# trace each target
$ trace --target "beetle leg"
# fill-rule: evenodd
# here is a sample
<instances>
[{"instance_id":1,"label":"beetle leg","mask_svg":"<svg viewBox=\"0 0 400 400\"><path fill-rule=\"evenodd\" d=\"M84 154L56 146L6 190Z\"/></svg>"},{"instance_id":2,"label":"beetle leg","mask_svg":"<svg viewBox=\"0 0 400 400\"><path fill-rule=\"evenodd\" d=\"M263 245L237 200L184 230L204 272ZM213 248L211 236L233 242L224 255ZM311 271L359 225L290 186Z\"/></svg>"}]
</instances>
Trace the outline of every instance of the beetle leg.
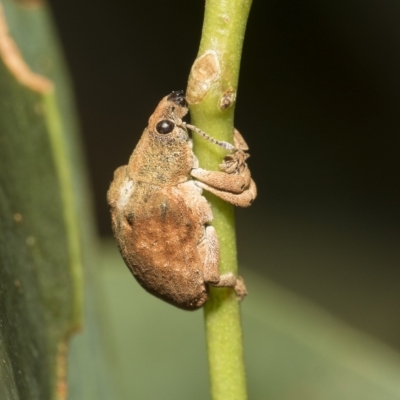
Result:
<instances>
[{"instance_id":1,"label":"beetle leg","mask_svg":"<svg viewBox=\"0 0 400 400\"><path fill-rule=\"evenodd\" d=\"M240 150L245 151L249 150L249 148L246 142L243 137L240 133L235 127L234 130L234 144L235 148Z\"/></svg>"},{"instance_id":2,"label":"beetle leg","mask_svg":"<svg viewBox=\"0 0 400 400\"><path fill-rule=\"evenodd\" d=\"M217 235L214 226L206 226L204 238L199 245L199 252L205 259L203 266L203 278L206 283L216 287L229 287L234 289L240 302L246 296L247 292L245 285L241 276L237 277L232 273L227 273L220 276L219 269L219 244Z\"/></svg>"},{"instance_id":3,"label":"beetle leg","mask_svg":"<svg viewBox=\"0 0 400 400\"><path fill-rule=\"evenodd\" d=\"M207 191L212 193L223 200L232 204L236 206L243 207L247 207L251 205L257 194L256 186L253 180L251 180L249 188L241 193L237 194L221 190L219 190L200 181L196 182L197 185Z\"/></svg>"},{"instance_id":4,"label":"beetle leg","mask_svg":"<svg viewBox=\"0 0 400 400\"><path fill-rule=\"evenodd\" d=\"M246 151L248 147L240 133L235 129L234 139L235 145L235 150L230 154L225 157L223 162L220 166L221 171L210 171L200 168L192 168L191 175L198 180L196 183L201 187L217 195L230 203L244 207L249 206L256 196L256 188L255 184L251 179L251 174L246 162L249 155Z\"/></svg>"},{"instance_id":5,"label":"beetle leg","mask_svg":"<svg viewBox=\"0 0 400 400\"><path fill-rule=\"evenodd\" d=\"M214 226L205 226L205 236L203 241L198 245L200 246L199 251L202 256L204 260L203 269L203 278L205 282L214 284L218 282L220 278L219 268L219 263L220 259L219 254L219 243L217 235Z\"/></svg>"},{"instance_id":6,"label":"beetle leg","mask_svg":"<svg viewBox=\"0 0 400 400\"><path fill-rule=\"evenodd\" d=\"M221 274L219 282L215 284L211 284L216 287L230 287L234 289L238 298L239 301L242 301L243 299L247 294L247 290L242 277L238 276L237 278L233 273L227 273L222 275Z\"/></svg>"},{"instance_id":7,"label":"beetle leg","mask_svg":"<svg viewBox=\"0 0 400 400\"><path fill-rule=\"evenodd\" d=\"M250 172L247 167L242 173L238 175L234 174L229 174L225 172L217 171L208 171L201 168L195 168L191 170L191 175L198 180L216 189L233 193L242 193L245 189L249 187L251 180Z\"/></svg>"}]
</instances>

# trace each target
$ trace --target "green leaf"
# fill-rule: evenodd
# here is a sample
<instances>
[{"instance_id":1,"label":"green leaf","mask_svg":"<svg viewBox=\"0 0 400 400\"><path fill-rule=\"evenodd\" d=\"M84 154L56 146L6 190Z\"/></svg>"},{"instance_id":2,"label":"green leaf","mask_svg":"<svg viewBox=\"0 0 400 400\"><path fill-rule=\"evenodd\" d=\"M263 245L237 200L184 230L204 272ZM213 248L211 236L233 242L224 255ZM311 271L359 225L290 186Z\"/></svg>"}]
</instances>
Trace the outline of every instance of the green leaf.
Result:
<instances>
[{"instance_id":1,"label":"green leaf","mask_svg":"<svg viewBox=\"0 0 400 400\"><path fill-rule=\"evenodd\" d=\"M0 236L0 399L40 400L65 398L67 388L65 383L67 344L70 335L80 327L82 312L82 286L81 271L82 227L77 224L84 211L80 156L76 149L77 140L73 111L70 105L69 91L47 9L41 5L24 6L18 3L4 0L0 5Z\"/></svg>"},{"instance_id":2,"label":"green leaf","mask_svg":"<svg viewBox=\"0 0 400 400\"><path fill-rule=\"evenodd\" d=\"M241 304L245 344L249 398L280 400L294 399L315 400L400 400L400 355L394 350L363 333L348 326L322 309L241 266L249 294ZM107 316L109 335L114 338L116 364L119 368L118 385L123 395L117 400L140 399L156 399L171 400L180 399L203 400L208 398L207 369L202 311L187 313L162 302L147 293L137 284L124 264L114 242L102 246L102 267L98 270L102 283L102 311Z\"/></svg>"}]
</instances>

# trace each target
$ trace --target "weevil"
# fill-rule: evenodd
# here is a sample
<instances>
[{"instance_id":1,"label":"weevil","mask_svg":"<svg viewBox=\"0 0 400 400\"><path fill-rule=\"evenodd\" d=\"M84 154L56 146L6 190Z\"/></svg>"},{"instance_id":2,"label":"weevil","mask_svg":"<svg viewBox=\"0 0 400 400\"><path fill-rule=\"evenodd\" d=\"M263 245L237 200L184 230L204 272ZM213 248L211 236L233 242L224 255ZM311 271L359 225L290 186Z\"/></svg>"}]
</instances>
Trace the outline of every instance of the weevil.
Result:
<instances>
[{"instance_id":1,"label":"weevil","mask_svg":"<svg viewBox=\"0 0 400 400\"><path fill-rule=\"evenodd\" d=\"M234 145L216 140L196 127L181 121L188 112L188 105L182 91L177 91L163 98L149 119L148 124L130 158L128 165L119 167L115 172L107 197L111 212L113 231L123 259L141 286L154 295L182 309L193 310L201 308L208 298L208 285L234 288L239 298L247 294L243 281L230 273L221 275L219 271L219 241L214 227L210 224L213 218L210 205L201 193L205 190L236 206L248 207L256 197L256 187L246 162L248 147L239 132L235 130ZM192 149L192 141L188 131L194 131L217 145L226 149L228 153L220 167L221 171L208 171L200 168Z\"/></svg>"}]
</instances>

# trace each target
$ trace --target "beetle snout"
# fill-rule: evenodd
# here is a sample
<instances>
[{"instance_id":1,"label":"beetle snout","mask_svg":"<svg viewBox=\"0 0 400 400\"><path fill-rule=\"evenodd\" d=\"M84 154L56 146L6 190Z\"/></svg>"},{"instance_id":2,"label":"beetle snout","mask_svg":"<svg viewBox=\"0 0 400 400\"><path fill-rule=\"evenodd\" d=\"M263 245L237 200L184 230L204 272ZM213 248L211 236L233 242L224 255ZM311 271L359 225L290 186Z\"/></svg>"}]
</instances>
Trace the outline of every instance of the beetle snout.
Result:
<instances>
[{"instance_id":1,"label":"beetle snout","mask_svg":"<svg viewBox=\"0 0 400 400\"><path fill-rule=\"evenodd\" d=\"M187 108L188 106L188 104L185 98L183 89L182 91L174 91L169 95L167 99L168 101L172 101L179 106Z\"/></svg>"}]
</instances>

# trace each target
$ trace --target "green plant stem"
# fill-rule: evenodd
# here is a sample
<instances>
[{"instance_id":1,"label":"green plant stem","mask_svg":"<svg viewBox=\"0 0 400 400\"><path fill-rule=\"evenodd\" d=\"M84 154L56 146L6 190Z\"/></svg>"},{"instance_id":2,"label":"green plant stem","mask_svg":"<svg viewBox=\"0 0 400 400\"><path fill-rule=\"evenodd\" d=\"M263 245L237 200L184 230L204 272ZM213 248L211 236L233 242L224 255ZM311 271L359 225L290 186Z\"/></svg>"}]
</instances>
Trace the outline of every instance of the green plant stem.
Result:
<instances>
[{"instance_id":1,"label":"green plant stem","mask_svg":"<svg viewBox=\"0 0 400 400\"><path fill-rule=\"evenodd\" d=\"M242 47L246 24L252 0L207 0L201 41L198 56L192 68L188 83L187 96L190 107L192 123L218 140L232 142L234 111ZM239 304L233 289L210 288L210 297L205 307L205 319L212 400L243 400L247 398ZM215 196L204 193L211 204L214 218L213 223L218 235L220 244L220 274L231 272L237 274L236 242L233 207ZM217 170L226 151L194 134L194 150L202 168Z\"/></svg>"}]
</instances>

